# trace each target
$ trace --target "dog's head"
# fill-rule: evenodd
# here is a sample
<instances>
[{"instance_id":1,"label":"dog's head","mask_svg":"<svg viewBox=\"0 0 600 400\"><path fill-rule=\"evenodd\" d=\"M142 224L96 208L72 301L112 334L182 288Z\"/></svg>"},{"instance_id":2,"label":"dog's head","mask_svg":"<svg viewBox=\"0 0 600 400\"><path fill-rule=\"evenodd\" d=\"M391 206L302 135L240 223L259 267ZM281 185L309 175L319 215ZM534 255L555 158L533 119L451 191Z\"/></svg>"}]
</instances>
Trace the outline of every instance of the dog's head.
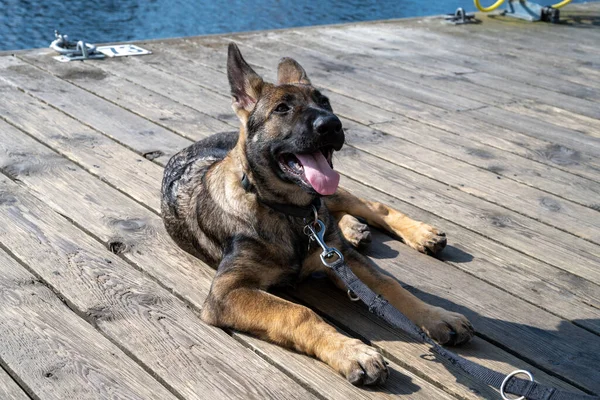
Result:
<instances>
[{"instance_id":1,"label":"dog's head","mask_svg":"<svg viewBox=\"0 0 600 400\"><path fill-rule=\"evenodd\" d=\"M306 203L306 199L333 194L338 186L339 174L333 170L332 159L333 152L341 149L344 143L344 134L340 120L333 112L328 99L313 87L303 68L291 58L283 58L278 65L278 78L276 84L266 82L245 62L236 44L229 44L227 70L231 89L233 108L242 123L239 145L245 146L244 151L255 185L263 192L290 203Z\"/></svg>"}]
</instances>

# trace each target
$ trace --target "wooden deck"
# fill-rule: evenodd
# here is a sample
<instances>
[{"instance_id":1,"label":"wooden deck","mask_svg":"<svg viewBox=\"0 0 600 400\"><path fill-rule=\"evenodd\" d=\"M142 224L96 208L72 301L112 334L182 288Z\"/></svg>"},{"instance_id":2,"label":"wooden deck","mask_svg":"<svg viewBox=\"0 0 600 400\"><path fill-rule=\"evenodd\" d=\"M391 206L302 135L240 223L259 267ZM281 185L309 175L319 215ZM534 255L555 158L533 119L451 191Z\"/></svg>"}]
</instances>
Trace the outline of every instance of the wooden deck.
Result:
<instances>
[{"instance_id":1,"label":"wooden deck","mask_svg":"<svg viewBox=\"0 0 600 400\"><path fill-rule=\"evenodd\" d=\"M412 398L417 399L498 399L498 393L430 355L427 346L410 341L321 280L310 281L286 295L317 310L340 329L373 344L390 360L391 377L383 388L356 389L322 363L239 333L212 328L199 321L198 313L209 288L213 271L177 248L167 236L159 216L161 169L173 153L212 133L238 127L230 106L225 70L226 44L234 40L258 73L272 80L279 57L292 56L304 66L315 85L324 89L347 129L347 145L335 160L345 186L365 197L390 203L411 216L443 228L450 240L440 260L421 255L379 233L369 254L421 298L467 315L478 331L475 341L457 351L473 360L507 373L518 368L531 370L537 381L600 395L600 3L568 5L569 25L533 24L487 18L477 26L449 26L436 19L417 19L145 42L140 44L155 53L148 56L62 64L54 61L49 48L0 55L0 399L310 399Z\"/></svg>"}]
</instances>

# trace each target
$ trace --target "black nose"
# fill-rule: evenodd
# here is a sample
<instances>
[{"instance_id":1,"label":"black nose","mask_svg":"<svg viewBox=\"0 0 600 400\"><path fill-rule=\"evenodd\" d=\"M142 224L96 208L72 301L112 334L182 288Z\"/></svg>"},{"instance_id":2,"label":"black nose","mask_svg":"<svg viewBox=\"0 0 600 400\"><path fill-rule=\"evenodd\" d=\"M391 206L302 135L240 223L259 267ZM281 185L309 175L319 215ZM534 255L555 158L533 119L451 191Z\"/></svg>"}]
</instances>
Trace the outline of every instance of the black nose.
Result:
<instances>
[{"instance_id":1,"label":"black nose","mask_svg":"<svg viewBox=\"0 0 600 400\"><path fill-rule=\"evenodd\" d=\"M313 123L313 128L315 132L320 134L335 133L340 133L342 130L342 124L338 117L332 114L327 115L322 115L316 118Z\"/></svg>"}]
</instances>

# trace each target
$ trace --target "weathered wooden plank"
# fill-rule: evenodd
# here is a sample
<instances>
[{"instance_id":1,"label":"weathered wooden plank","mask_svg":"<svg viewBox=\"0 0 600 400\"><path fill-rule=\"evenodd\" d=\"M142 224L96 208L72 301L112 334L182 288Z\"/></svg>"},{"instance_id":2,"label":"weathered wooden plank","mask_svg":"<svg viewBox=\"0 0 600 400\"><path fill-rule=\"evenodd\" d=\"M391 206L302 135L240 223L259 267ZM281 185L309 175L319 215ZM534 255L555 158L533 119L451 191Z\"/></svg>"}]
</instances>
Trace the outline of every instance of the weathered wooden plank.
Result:
<instances>
[{"instance_id":1,"label":"weathered wooden plank","mask_svg":"<svg viewBox=\"0 0 600 400\"><path fill-rule=\"evenodd\" d=\"M564 243L559 231L552 230L534 221L530 221L518 215L507 214L506 210L492 206L488 207L483 205L473 204L473 200L459 196L455 202L463 204L463 213L468 217L463 219L473 221L476 230L489 236L490 230L497 232L501 227L496 226L498 218L510 220L512 224L519 227L515 233L505 230L506 234L502 236L502 242L518 250L590 280L598 283L598 278L595 266L598 261L597 249L594 245L575 239L574 243ZM570 265L573 254L579 258L579 266ZM436 186L432 182L431 193L442 186ZM474 217L473 210L478 210L479 217ZM475 228L469 224L470 229Z\"/></svg>"},{"instance_id":2,"label":"weathered wooden plank","mask_svg":"<svg viewBox=\"0 0 600 400\"><path fill-rule=\"evenodd\" d=\"M175 132L181 135L188 135L189 139L196 140L216 132L232 130L237 128L237 121L233 120L231 115L226 115L221 112L202 112L185 104L176 102L156 91L150 90L126 79L131 67L123 68L119 63L120 68L116 68L108 62L104 66L105 70L98 68L98 64L84 63L48 63L45 58L40 59L37 54L32 56L21 56L27 61L54 74L62 79L147 119L154 117L152 122L164 128ZM205 103L195 106L206 111ZM128 71L125 75L115 74L115 71ZM212 104L214 99L209 98L205 100ZM219 98L219 104L223 105L223 99ZM201 94L198 99L206 99ZM230 123L224 122L218 119L219 117ZM161 85L157 90L165 89ZM59 83L59 88L64 84ZM145 75L144 71L139 72Z\"/></svg>"},{"instance_id":3,"label":"weathered wooden plank","mask_svg":"<svg viewBox=\"0 0 600 400\"><path fill-rule=\"evenodd\" d=\"M118 141L127 146L131 140L143 143L148 136L154 136L157 142L161 142L161 147L171 149L170 153L176 152L185 143L183 138L177 138L177 136L169 136L164 128L136 116L109 102L102 101L79 88L62 81L47 79L47 74L13 57L0 57L1 80L20 85L23 90L36 93L37 97L61 110L87 125L97 126L99 131L111 138L110 132L116 131L121 132ZM156 148L149 147L144 150L143 154L152 153ZM101 72L96 78L101 80ZM157 156L158 160L164 156Z\"/></svg>"},{"instance_id":4,"label":"weathered wooden plank","mask_svg":"<svg viewBox=\"0 0 600 400\"><path fill-rule=\"evenodd\" d=\"M558 308L550 307L550 309L569 319L578 319L579 316L573 315L568 311L571 309L577 309L577 307L565 306L562 302L554 300L552 301L543 301L538 298L537 290L534 290L532 294L536 304L544 304L548 303L554 305L556 304ZM495 284L501 284L505 278L500 278L505 271L504 267L501 262L498 265L498 271L491 276L498 277L499 281ZM533 271L539 270L544 272L537 275L543 279L549 276L555 276L555 274L549 272L542 266L530 269ZM581 293L586 303L595 302L595 300L589 300L594 298L593 294L591 297L590 294L585 291ZM574 291L577 292L577 288L573 288L568 284L563 286L564 289L571 293ZM499 245L500 250L497 252L501 254L509 250ZM477 239L473 238L466 238L466 242L473 242L477 243ZM516 292L522 292L524 288L523 287L513 290ZM193 131L188 134L181 132L185 136L192 136ZM514 259L519 257L515 252L511 258ZM524 292L529 294L532 291L528 289ZM587 321L594 321L590 318L583 320ZM592 292L598 289L594 288L589 290ZM486 279L484 275L479 275L484 279ZM554 293L554 290L550 290L550 293ZM545 304L543 308L549 308ZM586 326L590 326L590 324L586 322ZM182 271L185 271L185 268L181 268ZM538 282L536 285L542 284ZM525 261L520 261L518 264ZM529 260L530 263L533 260ZM574 277L570 278L574 280ZM559 285L563 285L560 282ZM592 327L591 329L596 329Z\"/></svg>"},{"instance_id":5,"label":"weathered wooden plank","mask_svg":"<svg viewBox=\"0 0 600 400\"><path fill-rule=\"evenodd\" d=\"M567 24L534 24L530 27L526 22L517 20L501 21L484 14L485 27L469 27L463 31L469 37L473 37L475 42L480 42L483 47L484 43L495 41L497 47L505 44L507 48L516 47L521 51L526 50L544 55L551 54L565 56L577 60L600 60L600 51L597 47L598 34L596 30L581 29L577 27L571 27ZM564 9L562 13L568 13L568 9ZM451 31L446 28L446 32Z\"/></svg>"},{"instance_id":6,"label":"weathered wooden plank","mask_svg":"<svg viewBox=\"0 0 600 400\"><path fill-rule=\"evenodd\" d=\"M299 31L300 39L289 43L311 43L311 48L332 50L331 54L335 54L349 47L360 53L373 52L381 62L377 64L371 63L371 67L380 71L385 70L394 75L394 70L385 67L396 64L398 57L407 58L411 62L425 65L440 62L471 68L471 72L477 70L504 77L513 81L583 98L598 99L600 94L584 83L576 83L565 79L574 72L565 69L564 62L550 64L551 60L545 59L545 67L542 71L534 69L534 63L529 56L531 51L524 57L514 55L508 52L515 46L505 46L499 48L491 43L481 47L477 36L471 36L456 30L438 30L434 32L406 28L402 25L396 26L372 24L362 24L344 29L326 28ZM467 83L462 91L464 96L468 96L471 89L479 90ZM451 81L462 74L444 75L444 81ZM488 27L485 27L485 39L489 39ZM415 54L406 55L404 49L408 49ZM325 37L328 39L318 41L317 37ZM287 31L280 36L287 38ZM527 35L519 41L527 41ZM460 79L456 83L463 83ZM495 94L488 91L488 95Z\"/></svg>"},{"instance_id":7,"label":"weathered wooden plank","mask_svg":"<svg viewBox=\"0 0 600 400\"><path fill-rule=\"evenodd\" d=\"M311 394L268 363L233 340L223 331L202 323L187 305L163 288L62 217L48 209L47 205L13 183L3 178L3 200L0 204L0 243L35 272L37 276L58 292L77 313L84 316L104 334L135 358L182 397L193 399L204 399L208 397L249 399L278 398L313 398ZM159 391L149 388L150 395L141 398L165 398Z\"/></svg>"},{"instance_id":8,"label":"weathered wooden plank","mask_svg":"<svg viewBox=\"0 0 600 400\"><path fill-rule=\"evenodd\" d=\"M596 155L600 150L600 144L598 139L583 132L572 129L568 129L554 124L547 119L541 119L524 114L516 113L501 108L491 107L486 107L481 109L468 111L463 114L501 127L521 132L547 140L559 143L563 143L577 151L586 152Z\"/></svg>"},{"instance_id":9,"label":"weathered wooden plank","mask_svg":"<svg viewBox=\"0 0 600 400\"><path fill-rule=\"evenodd\" d=\"M493 90L509 93L524 99L534 100L541 103L550 105L592 118L600 118L600 110L597 103L592 101L571 96L541 88L515 83L504 78L498 77L487 73L480 72L472 74L466 75L461 78L467 81L475 83Z\"/></svg>"},{"instance_id":10,"label":"weathered wooden plank","mask_svg":"<svg viewBox=\"0 0 600 400\"><path fill-rule=\"evenodd\" d=\"M456 52L456 46L460 46L460 54L470 54L480 57L488 55L493 59L495 54L502 57L497 59L511 66L520 63L525 69L535 73L535 66L543 66L543 73L554 72L557 79L569 79L578 74L597 79L598 73L584 66L590 61L598 61L597 56L584 51L576 41L549 41L547 32L542 33L536 32L542 24L529 24L522 21L514 21L501 27L491 19L484 16L485 23L478 26L466 26L459 28L439 24L433 29L423 29L423 22L440 22L429 19L418 19L398 24L381 23L365 24L366 28L384 28L394 40L413 41L428 50L435 49L446 49ZM540 29L553 29L552 26ZM456 59L450 58L450 62ZM574 38L579 34L575 33Z\"/></svg>"},{"instance_id":11,"label":"weathered wooden plank","mask_svg":"<svg viewBox=\"0 0 600 400\"><path fill-rule=\"evenodd\" d=\"M122 351L64 305L56 295L36 277L0 249L0 331L2 338L0 349L0 358L3 364L8 366L35 398L52 399L91 399L112 398L135 399L177 399L174 395L153 378ZM0 239L3 243L6 235L18 234L11 229L7 234L6 227L11 225L7 218L17 218L14 211L18 201L4 177L0 177L3 227ZM44 242L46 238L41 231L35 232L35 222L28 221L34 230L29 233L33 239ZM12 398L29 398L12 388ZM0 395L4 391L0 384Z\"/></svg>"},{"instance_id":12,"label":"weathered wooden plank","mask_svg":"<svg viewBox=\"0 0 600 400\"><path fill-rule=\"evenodd\" d=\"M508 365L511 364L515 364L512 362L510 362L506 364L505 369L509 369L512 368ZM133 240L128 243L132 243L132 248L138 248L135 244L135 240L134 242ZM458 391L463 390L464 392L464 389L453 389ZM414 358L418 359L419 357L417 356ZM96 151L99 149L95 148L95 152ZM406 350L407 349L403 349L404 353ZM156 182L156 185L158 185L158 182ZM482 353L485 354L485 353L486 352ZM68 211L71 212L73 211ZM409 347L410 349L410 346Z\"/></svg>"},{"instance_id":13,"label":"weathered wooden plank","mask_svg":"<svg viewBox=\"0 0 600 400\"><path fill-rule=\"evenodd\" d=\"M339 171L382 191L430 211L435 214L504 244L526 254L596 283L600 283L600 272L597 267L599 261L598 246L574 237L567 243L563 242L564 236L558 231L545 225L495 205L478 201L472 197L441 183L426 179L415 173L399 168L388 162L351 148L344 148L338 158L337 167Z\"/></svg>"},{"instance_id":14,"label":"weathered wooden plank","mask_svg":"<svg viewBox=\"0 0 600 400\"><path fill-rule=\"evenodd\" d=\"M527 158L532 156L532 151L522 153L524 157L515 155L509 152L501 151L482 143L474 142L469 135L464 138L459 129L455 129L458 133L453 135L443 130L409 120L378 124L372 124L370 128L377 129L453 158L487 170L499 176L554 194L583 205L589 205L591 200L600 194L600 183L592 180L576 176L553 167L561 163L567 165L582 162L591 164L588 168L591 175L597 174L600 170L600 164L596 170L594 158L589 155L584 155L572 150L569 154L567 148L561 160L544 164ZM533 148L536 152L552 150L552 144L537 143L541 148ZM540 191L538 196L533 193L529 199L534 199L542 196ZM552 157L545 157L548 162ZM462 131L474 129L466 128ZM368 128L359 127L364 130ZM559 145L554 146L560 149Z\"/></svg>"},{"instance_id":15,"label":"weathered wooden plank","mask_svg":"<svg viewBox=\"0 0 600 400\"><path fill-rule=\"evenodd\" d=\"M164 286L192 304L196 309L200 309L209 290L214 271L178 248L170 241L159 217L151 212L82 170L68 160L59 157L49 149L4 122L0 122L0 169L26 185L42 200L59 213L81 225L102 242L109 243L117 238L124 246L118 253L156 279ZM343 378L325 365L304 356L296 355L258 340L249 341L247 336L241 336L239 340L274 363L281 369L299 378L305 387L326 397L336 398L336 393L358 398L372 398L360 389L348 384ZM433 397L448 398L435 387L393 363L394 374L383 394L378 392L371 395L411 393L411 397L427 399ZM182 366L172 363L173 374ZM415 385L421 389L415 393L409 392ZM402 389L411 380L415 382Z\"/></svg>"},{"instance_id":16,"label":"weathered wooden plank","mask_svg":"<svg viewBox=\"0 0 600 400\"><path fill-rule=\"evenodd\" d=\"M553 193L567 196L567 198L586 205L590 198L595 197L598 191L595 183L576 178L571 175L560 172L553 173L552 178L546 178L548 169L534 162L522 159L501 153L496 155L494 149L488 149L485 154L493 153L492 158L500 160L508 158L510 167L505 173L500 172L499 174L518 181ZM474 154L465 153L464 148L473 148L469 143L469 139L461 140L453 135L448 135L444 132L421 126L419 132L426 132L426 135L418 134L413 137L421 145L431 148L430 138L444 141L446 145L434 148L435 150L486 168L495 162L488 159L482 159ZM178 68L184 63L172 57L168 60L168 64L163 64L162 68L170 67L186 79L195 79L193 74L200 75L195 72L182 71ZM351 114L344 110L340 114L355 120L357 115L369 115L369 110L363 110L359 107L354 107ZM262 71L269 71L268 61L272 58L275 66L276 56L270 55L261 57L260 65ZM404 119L402 123L402 128L407 123L411 123L416 129L418 124ZM581 192L577 189L568 191L564 190L565 185L580 188ZM185 53L195 55L199 53L194 49L186 49ZM424 121L430 120L430 115L420 119ZM215 43L211 42L211 49L206 51L213 51ZM194 81L199 84L204 84L200 79ZM195 71L199 70L196 66L191 68ZM218 57L210 57L218 62ZM518 170L516 178L514 170ZM218 69L217 65L210 66ZM399 132L395 128L392 132ZM585 161L580 155L579 159ZM480 136L477 132L474 136ZM261 55L265 54L261 50ZM273 75L270 71L268 75Z\"/></svg>"},{"instance_id":17,"label":"weathered wooden plank","mask_svg":"<svg viewBox=\"0 0 600 400\"><path fill-rule=\"evenodd\" d=\"M329 30L325 29L318 32L306 31L286 31L280 34L272 34L272 40L284 43L290 48L300 47L305 51L322 53L321 58L327 59L327 63L333 65L348 66L381 76L380 80L382 83L399 80L415 85L428 87L446 92L453 96L466 98L490 105L503 104L514 102L516 98L510 94L500 93L492 93L488 90L477 85L455 79L454 77L476 72L468 68L423 55L423 50L414 46L391 46L380 40L380 35L364 37L358 34L360 40L345 37L346 30ZM421 69L434 67L437 74L424 74ZM407 70L407 66L413 66L416 71ZM371 62L374 58L381 61L376 63Z\"/></svg>"},{"instance_id":18,"label":"weathered wooden plank","mask_svg":"<svg viewBox=\"0 0 600 400\"><path fill-rule=\"evenodd\" d=\"M600 196L600 185L594 182L573 178L571 182L567 179L569 174L562 174L566 177L561 184L553 185L552 193L544 192L518 183L517 176L552 174L559 182L561 173L548 167L538 168L536 164L530 163L535 169L526 170L518 158L514 164L496 153L487 149L483 146L455 147L444 138L426 137L432 148L445 147L457 149L457 159L414 145L424 137L417 133L411 135L403 125L397 125L391 129L387 125L380 131L343 121L348 144L395 164L477 197L535 219L548 225L600 245L600 226L598 222L600 216L596 210L581 205L593 198ZM543 231L547 237L559 237L563 240L570 241L570 237L558 232ZM578 198L579 204L564 200L570 194L580 191L585 193ZM475 168L458 160L462 158L473 159L484 169ZM391 137L383 132L393 132L401 138ZM408 141L402 140L408 137Z\"/></svg>"},{"instance_id":19,"label":"weathered wooden plank","mask_svg":"<svg viewBox=\"0 0 600 400\"><path fill-rule=\"evenodd\" d=\"M555 107L551 107L555 110L555 114L559 113L563 118L566 113L571 116L567 122L562 119L551 119L552 122L573 129L572 121L575 120L581 121L580 126L582 125L589 129L578 129L590 134L595 131L592 129L597 126L597 120L582 116L578 114L570 113ZM309 43L311 44L310 49L313 50L321 48L326 48L326 53L330 55L336 55L335 60L343 59L344 52L340 50L336 50L336 46L329 43L329 42L315 38ZM460 94L467 96L473 90L467 85L461 83L460 88L461 89ZM492 92L487 88L481 87L478 89L486 92L491 96L497 96L499 92ZM285 32L279 35L274 34L270 35L276 39L282 37L287 38L289 32ZM444 113L443 118L440 118L441 122L447 119L451 119L456 116ZM431 118L431 114L418 119L427 124ZM447 79L445 79L441 82L437 81L439 86L448 87ZM517 106L508 105L503 108L510 108L514 110L518 110L523 108ZM385 65L389 63L376 63L377 68L380 69L382 64ZM587 146L582 145L577 151L585 150ZM351 58L353 63L357 64L356 57L352 56ZM398 78L407 76L400 71ZM335 32L345 33L348 30L336 30ZM486 133L484 129L483 133L479 131L476 137ZM360 37L371 37L372 35L366 35L363 33ZM354 115L351 116L346 113L345 115L350 118L355 118ZM383 36L378 39L387 39L389 36ZM264 59L261 63L262 67L266 65ZM338 62L341 68L344 63ZM597 178L597 174L594 171L593 175ZM293 42L297 45L299 44L297 40ZM554 137L553 140L561 140L558 138ZM369 65L365 61L362 65ZM594 89L593 93L600 93ZM573 131L574 135L578 135L578 133ZM394 67L389 69L394 72ZM502 65L496 62L494 65ZM566 140L569 140L569 136L566 136ZM525 104L535 104L530 102ZM334 61L327 61L332 63ZM573 86L571 83L569 86ZM358 107L356 110L360 110Z\"/></svg>"},{"instance_id":20,"label":"weathered wooden plank","mask_svg":"<svg viewBox=\"0 0 600 400\"><path fill-rule=\"evenodd\" d=\"M186 260L172 243L168 243L166 232L157 230L156 234L141 234L136 228L143 223L147 226L153 226L155 222L161 224L157 216L148 216L145 209L128 205L125 197L115 191L105 187L90 176L77 172L77 168L71 167L64 168L56 167L32 171L23 160L32 159L48 161L49 151L39 145L35 146L30 139L22 135L10 134L11 128L3 125L2 143L9 143L6 151L12 162L2 168L12 172L16 178L36 191L46 203L76 222L83 223L102 239L102 235L111 230L112 221L122 221L123 228L120 235L128 247L121 255L133 261L141 253L152 253L153 262L138 266L167 284L171 290L190 300L196 307L200 307L210 285L204 278L199 261L194 263L195 267L186 275L182 275L179 281L174 282L168 275L169 262L177 264L178 259ZM438 363L431 365L421 359L422 348L415 349L409 341L399 347L396 356L403 360L409 354L412 370L425 371L430 379L438 380L448 391L472 398L464 387L452 384L456 371L447 371ZM487 358L491 358L498 361L490 364L508 372L516 365L523 366L521 362L487 344L481 344L475 356L485 363ZM282 368L290 369L289 362L282 359L280 353L272 356L275 363L281 362ZM308 379L313 372L313 367L306 366L307 370L293 372ZM399 382L403 382L402 375L396 375L400 381L393 381L389 390L394 391ZM337 390L345 392L348 388L336 388L330 383L327 393ZM489 390L471 382L468 386L478 388L480 392L485 393ZM161 246L169 248L169 254L165 257L160 250ZM259 348L262 342L248 343L254 348ZM459 382L468 383L468 379L461 375ZM65 196L64 189L69 186L69 197ZM74 202L82 206L77 208L70 207ZM424 389L425 399L432 394ZM397 367L401 374L406 374L401 367ZM78 182L77 186L69 185L69 182ZM422 387L428 387L424 383L416 382ZM320 386L316 385L315 390L321 391ZM268 353L268 347L260 352ZM47 166L54 162L45 162ZM130 216L127 220L122 215ZM187 284L188 279L193 285ZM295 364L301 359L296 358ZM341 306L340 312L345 312Z\"/></svg>"},{"instance_id":21,"label":"weathered wooden plank","mask_svg":"<svg viewBox=\"0 0 600 400\"><path fill-rule=\"evenodd\" d=\"M148 205L154 209L160 209L160 201L159 192L147 192L143 183L150 184L162 181L162 169L146 159L142 155L134 153L123 146L62 113L26 95L15 87L10 86L0 81L0 85L3 95L3 106L0 110L0 116L9 120L18 127L27 127L28 133L44 141L51 146L60 147L63 155L83 166L89 171L104 180L108 180L116 187L125 191L136 200ZM143 139L140 143L145 152L149 148L156 152L156 147L147 147ZM23 112L25 104L31 112ZM100 155L94 150L99 148L103 149ZM122 160L134 160L130 164Z\"/></svg>"},{"instance_id":22,"label":"weathered wooden plank","mask_svg":"<svg viewBox=\"0 0 600 400\"><path fill-rule=\"evenodd\" d=\"M309 384L323 396L328 399L393 399L405 397L412 399L446 399L455 398L423 380L419 375L422 375L417 365L407 369L392 361L387 359L390 375L385 384L373 390L365 389L358 389L348 384L341 376L332 373L330 368L320 361L290 351L276 345L265 342L242 333L237 333L236 336L256 352L262 354L281 369L286 370L300 380ZM434 373L426 376L426 380L435 382L437 386L441 386L450 392L457 392L452 389L453 384L447 385L447 374L438 374ZM480 397L472 395L466 398L480 398ZM409 371L416 370L417 374Z\"/></svg>"},{"instance_id":23,"label":"weathered wooden plank","mask_svg":"<svg viewBox=\"0 0 600 400\"><path fill-rule=\"evenodd\" d=\"M404 283L412 287L413 292L431 303L440 304L449 309L463 313L468 316L476 328L487 338L506 342L507 337L517 333L515 343L511 343L511 349L524 358L533 359L541 366L573 381L593 391L598 392L598 385L589 386L590 381L599 381L600 373L594 366L598 355L588 355L587 346L600 346L596 335L580 329L565 321L548 315L529 305L519 305L510 294L482 284L474 284L467 273L453 269L447 269L443 262L433 262L425 256L411 257L411 250L395 241L375 235L375 246L372 246L369 253L384 270L399 278ZM338 297L340 302L347 302L343 295L330 291L330 297L322 304L314 302L320 310L345 326L356 327L359 323L355 315L336 313L333 297ZM381 339L390 347L396 346L397 341L389 341L393 336L376 336L374 340ZM574 362L578 365L566 366L570 361L568 355L578 357L592 357L586 361L581 360ZM587 376L583 380L570 374L571 368L576 368ZM568 331L578 334L583 342L576 341L569 334L563 335ZM305 296L310 296L313 288L299 288ZM530 314L523 319L517 316L528 307ZM358 305L364 313L369 313L367 309ZM513 307L521 308L516 313Z\"/></svg>"},{"instance_id":24,"label":"weathered wooden plank","mask_svg":"<svg viewBox=\"0 0 600 400\"><path fill-rule=\"evenodd\" d=\"M0 398L8 400L29 400L30 398L4 370L0 366Z\"/></svg>"},{"instance_id":25,"label":"weathered wooden plank","mask_svg":"<svg viewBox=\"0 0 600 400\"><path fill-rule=\"evenodd\" d=\"M471 210L472 206L470 205L465 205L465 209L466 215L471 216L473 215ZM481 222L480 218L475 218L475 219L477 230L481 232ZM521 243L522 239L520 235L518 233L512 242L513 243ZM541 238L536 233L537 239L537 241L534 240L536 243L541 240L545 241L546 240ZM501 215L505 211L500 210L496 210L495 214ZM545 260L551 263L557 264L556 260L552 261L548 261L547 259ZM560 237L556 238L558 242L562 243L562 241ZM590 278L591 280L590 276L584 274L583 277ZM484 230L484 234L489 234L489 231ZM532 228L534 232L538 229ZM470 226L468 226L471 230L473 227L469 225ZM460 201L464 203L465 199ZM468 199L466 204L470 203ZM521 217L517 216L517 220ZM473 218L467 218L467 220L468 220ZM529 247L535 247L533 246L526 246ZM117 133L113 133L117 135L119 134ZM493 226L493 223L489 225ZM537 256L537 253L533 255ZM567 257L566 253L564 256ZM565 246L563 243L563 247ZM569 251L571 250L569 247ZM557 234L558 232L554 233ZM494 212L491 213L494 214ZM541 250L540 253L542 253ZM570 257L570 255L567 256ZM463 223L462 221L461 224ZM543 227L542 230L543 232Z\"/></svg>"},{"instance_id":26,"label":"weathered wooden plank","mask_svg":"<svg viewBox=\"0 0 600 400\"><path fill-rule=\"evenodd\" d=\"M452 134L462 136L475 143L483 144L509 152L561 170L596 182L600 181L600 151L592 147L582 145L572 140L570 135L555 135L550 138L540 135L530 134L526 127L514 127L515 130L504 128L470 116L464 113L455 114L431 115L425 120L418 121L426 126L434 126ZM402 119L402 123L412 123L407 119Z\"/></svg>"},{"instance_id":27,"label":"weathered wooden plank","mask_svg":"<svg viewBox=\"0 0 600 400\"><path fill-rule=\"evenodd\" d=\"M502 106L501 108L521 114L531 116L539 120L544 120L551 121L553 124L564 128L581 132L590 137L600 139L600 119L590 118L555 107L542 104L535 102L527 102L527 103L516 105L515 104Z\"/></svg>"}]
</instances>

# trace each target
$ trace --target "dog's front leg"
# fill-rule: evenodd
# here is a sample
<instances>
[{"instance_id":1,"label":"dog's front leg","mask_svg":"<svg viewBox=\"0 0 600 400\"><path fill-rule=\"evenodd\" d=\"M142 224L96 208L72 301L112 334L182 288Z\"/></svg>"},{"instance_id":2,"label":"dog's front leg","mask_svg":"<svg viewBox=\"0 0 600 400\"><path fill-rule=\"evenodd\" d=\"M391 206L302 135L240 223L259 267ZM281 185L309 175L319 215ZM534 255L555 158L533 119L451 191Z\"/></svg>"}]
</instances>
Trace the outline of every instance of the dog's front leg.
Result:
<instances>
[{"instance_id":1,"label":"dog's front leg","mask_svg":"<svg viewBox=\"0 0 600 400\"><path fill-rule=\"evenodd\" d=\"M335 194L326 198L326 204L331 213L335 215L341 230L348 241L356 246L371 241L363 239L366 235L365 226L352 217L363 218L370 225L387 231L399 237L409 246L423 253L438 254L447 244L446 234L426 223L414 220L393 208L381 203L369 201L358 197L343 188L339 188Z\"/></svg>"},{"instance_id":2,"label":"dog's front leg","mask_svg":"<svg viewBox=\"0 0 600 400\"><path fill-rule=\"evenodd\" d=\"M372 290L383 297L412 321L424 330L428 335L441 344L458 345L470 341L474 334L474 329L466 317L461 314L445 310L445 309L427 304L402 287L398 281L379 270L377 266L373 264L371 260L365 256L352 249L347 249L344 255L347 263L356 276ZM341 288L346 289L344 283L329 269L328 274L335 284Z\"/></svg>"},{"instance_id":3,"label":"dog's front leg","mask_svg":"<svg viewBox=\"0 0 600 400\"><path fill-rule=\"evenodd\" d=\"M363 384L367 385L384 383L388 375L387 367L382 356L374 349L358 340L342 335L310 309L275 296L261 289L261 272L271 270L263 266L257 271L252 267L252 274L244 274L244 268L228 268L227 272L217 275L212 284L211 290L200 315L204 321L216 326L231 328L253 334L261 338L315 357L325 362L347 378L352 384L359 385Z\"/></svg>"}]
</instances>

